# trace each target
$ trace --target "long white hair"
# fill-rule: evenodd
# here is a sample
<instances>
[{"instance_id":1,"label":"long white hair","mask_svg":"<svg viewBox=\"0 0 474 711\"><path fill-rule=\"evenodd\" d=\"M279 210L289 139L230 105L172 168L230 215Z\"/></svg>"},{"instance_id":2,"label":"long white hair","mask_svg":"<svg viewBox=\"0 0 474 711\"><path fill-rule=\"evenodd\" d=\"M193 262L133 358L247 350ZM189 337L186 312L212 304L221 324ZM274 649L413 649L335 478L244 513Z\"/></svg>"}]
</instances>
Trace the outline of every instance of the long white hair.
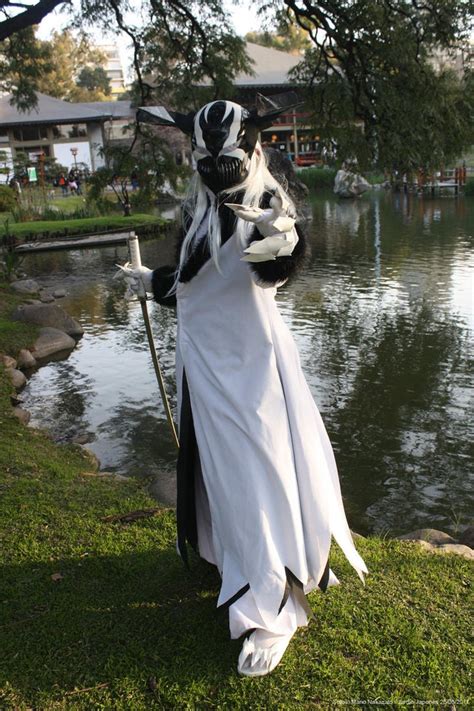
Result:
<instances>
[{"instance_id":1,"label":"long white hair","mask_svg":"<svg viewBox=\"0 0 474 711\"><path fill-rule=\"evenodd\" d=\"M286 186L276 181L268 169L266 158L258 141L248 164L248 175L241 183L219 193L219 198L206 187L197 170L192 179L182 209L182 220L186 233L181 248L179 262L177 268L175 282L169 293L175 292L179 279L180 272L197 243L203 239L207 240L211 257L219 272L219 252L221 244L221 235L219 213L219 205L225 202L228 196L238 192L243 192L242 203L253 207L259 207L263 197L266 192L274 193L278 188L291 205L290 209L294 209L293 202L286 192ZM237 217L236 234L243 248L247 247L250 236L255 224Z\"/></svg>"}]
</instances>

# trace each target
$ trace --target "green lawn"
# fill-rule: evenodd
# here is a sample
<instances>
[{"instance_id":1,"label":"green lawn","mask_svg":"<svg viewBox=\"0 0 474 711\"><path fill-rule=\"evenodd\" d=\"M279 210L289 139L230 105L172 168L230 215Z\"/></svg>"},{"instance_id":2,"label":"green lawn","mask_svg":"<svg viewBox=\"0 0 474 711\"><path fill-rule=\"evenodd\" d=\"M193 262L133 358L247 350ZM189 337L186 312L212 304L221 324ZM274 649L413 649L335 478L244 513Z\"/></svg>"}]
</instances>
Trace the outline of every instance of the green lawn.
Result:
<instances>
[{"instance_id":1,"label":"green lawn","mask_svg":"<svg viewBox=\"0 0 474 711\"><path fill-rule=\"evenodd\" d=\"M411 543L369 538L356 543L371 572L364 587L336 547L332 550L331 565L343 584L324 593L316 592L309 596L316 616L309 628L298 632L278 670L264 679L240 679L235 670L241 642L228 640L226 615L215 608L220 580L212 567L194 558L190 571L185 570L175 552L175 512L165 509L157 516L125 524L103 521L109 515L156 506L139 481L124 482L87 476L92 467L79 447L55 445L45 434L23 427L10 415L9 386L0 372L0 545L2 569L0 576L0 708L14 710L105 709L138 711L152 709L337 709L344 703L362 709L362 701L384 701L390 707L422 701L425 708L450 708L454 698L471 707L468 637L472 624L467 602L472 590L472 564L461 557L430 555ZM0 334L0 349L12 351L29 341L31 335L18 333L13 345Z\"/></svg>"},{"instance_id":2,"label":"green lawn","mask_svg":"<svg viewBox=\"0 0 474 711\"><path fill-rule=\"evenodd\" d=\"M96 232L132 229L143 229L160 228L166 223L163 218L147 214L136 214L129 217L111 215L109 216L47 221L37 221L8 224L8 231L17 237L26 240L37 237L51 238L65 236L74 236Z\"/></svg>"}]
</instances>

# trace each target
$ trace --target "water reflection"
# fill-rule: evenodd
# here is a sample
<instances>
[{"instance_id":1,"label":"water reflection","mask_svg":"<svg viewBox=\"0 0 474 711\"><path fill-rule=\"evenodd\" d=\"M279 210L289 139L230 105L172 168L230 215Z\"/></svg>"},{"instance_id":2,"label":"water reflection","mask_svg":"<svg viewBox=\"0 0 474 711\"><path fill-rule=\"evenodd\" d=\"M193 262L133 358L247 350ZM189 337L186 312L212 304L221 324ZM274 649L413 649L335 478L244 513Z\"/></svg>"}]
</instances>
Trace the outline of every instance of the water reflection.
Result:
<instances>
[{"instance_id":1,"label":"water reflection","mask_svg":"<svg viewBox=\"0 0 474 711\"><path fill-rule=\"evenodd\" d=\"M403 195L379 194L356 201L337 201L328 196L314 200L311 230L312 257L307 271L293 284L279 291L280 308L297 341L305 373L324 417L335 448L350 520L356 530L400 532L428 524L452 531L459 523L466 523L472 508L471 490L473 424L467 415L472 406L473 281L473 221L462 199L423 200ZM112 279L117 261L126 261L124 246L97 250L39 255L29 259L28 269L47 285L60 277L69 292L64 307L83 324L86 334L67 362L49 365L36 373L25 390L26 407L32 410L34 423L47 426L59 439L68 439L74 434L94 431L96 439L90 445L106 468L144 477L167 471L165 499L171 499L170 476L175 456L148 351L139 305L122 300L123 287ZM167 386L175 408L174 357L176 324L174 311L151 306L151 317ZM143 262L153 266L169 262L173 252L172 239L160 239L143 244Z\"/></svg>"}]
</instances>

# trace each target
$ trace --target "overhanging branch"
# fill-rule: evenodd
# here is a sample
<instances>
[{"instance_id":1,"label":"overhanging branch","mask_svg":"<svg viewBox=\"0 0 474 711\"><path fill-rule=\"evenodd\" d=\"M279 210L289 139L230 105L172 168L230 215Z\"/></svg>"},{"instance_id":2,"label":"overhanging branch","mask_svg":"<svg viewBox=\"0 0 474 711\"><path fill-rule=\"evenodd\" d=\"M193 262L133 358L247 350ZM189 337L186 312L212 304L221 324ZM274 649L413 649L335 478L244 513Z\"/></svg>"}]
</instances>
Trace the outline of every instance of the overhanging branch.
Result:
<instances>
[{"instance_id":1,"label":"overhanging branch","mask_svg":"<svg viewBox=\"0 0 474 711\"><path fill-rule=\"evenodd\" d=\"M40 0L36 4L30 7L26 10L1 22L0 23L0 41L3 41L13 34L25 29L33 25L40 23L43 18L54 10L58 5L69 4L70 0Z\"/></svg>"}]
</instances>

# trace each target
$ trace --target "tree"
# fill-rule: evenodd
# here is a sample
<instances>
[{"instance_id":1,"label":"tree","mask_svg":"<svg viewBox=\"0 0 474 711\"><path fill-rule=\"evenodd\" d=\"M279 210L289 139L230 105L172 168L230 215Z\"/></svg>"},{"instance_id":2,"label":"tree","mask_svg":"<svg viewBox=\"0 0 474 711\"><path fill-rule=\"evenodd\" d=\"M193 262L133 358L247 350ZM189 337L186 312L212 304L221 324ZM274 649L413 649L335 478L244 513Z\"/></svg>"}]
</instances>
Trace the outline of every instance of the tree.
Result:
<instances>
[{"instance_id":1,"label":"tree","mask_svg":"<svg viewBox=\"0 0 474 711\"><path fill-rule=\"evenodd\" d=\"M70 31L63 32L54 32L50 40L46 41L38 41L38 46L42 48L49 58L49 65L46 71L41 72L41 76L35 81L35 88L39 91L53 97L66 100L75 100L90 101L95 100L96 87L90 90L90 93L78 90L78 86L82 89L88 89L78 81L83 71L94 73L98 68L106 75L100 65L106 61L105 55L98 49L92 46L84 34L75 35Z\"/></svg>"},{"instance_id":2,"label":"tree","mask_svg":"<svg viewBox=\"0 0 474 711\"><path fill-rule=\"evenodd\" d=\"M66 0L40 0L32 3L13 0L2 0L0 11L3 18L0 22L0 42L10 37L14 34L25 30L40 23L42 19L57 7L65 4Z\"/></svg>"},{"instance_id":3,"label":"tree","mask_svg":"<svg viewBox=\"0 0 474 711\"><path fill-rule=\"evenodd\" d=\"M110 80L102 66L90 67L87 66L82 69L77 78L76 85L90 92L99 92L108 97L111 93Z\"/></svg>"},{"instance_id":4,"label":"tree","mask_svg":"<svg viewBox=\"0 0 474 711\"><path fill-rule=\"evenodd\" d=\"M132 43L134 52L134 65L141 104L155 101L154 94L173 102L176 107L198 101L202 93L194 87L205 79L209 80L215 88L210 95L230 94L232 90L232 77L241 70L252 71L245 53L245 43L229 29L227 17L220 0L139 0L131 12L125 0L83 0L80 8L72 17L72 26L76 28L123 32ZM10 64L13 60L10 42L18 28L29 28L29 40L21 54L34 54L38 49L31 37L31 25L47 14L46 0L41 0L30 7L38 8L36 15L25 11L13 16L14 11L25 6L20 2L2 2L3 13L6 18L2 35L6 42L0 44L0 56L5 60L0 68L0 88L7 86L14 90L18 75L11 77ZM22 93L15 90L14 102L23 101L22 107L35 104L34 89L40 88L47 93L56 95L55 80L49 81L46 73L39 64L22 78ZM61 69L56 62L57 78L61 86ZM70 3L63 3L69 12L74 12ZM52 2L51 9L62 4Z\"/></svg>"},{"instance_id":5,"label":"tree","mask_svg":"<svg viewBox=\"0 0 474 711\"><path fill-rule=\"evenodd\" d=\"M37 103L35 91L42 78L50 72L53 68L49 46L38 42L35 37L33 28L29 27L12 35L0 43L0 91L12 95L13 102L21 110L26 110Z\"/></svg>"},{"instance_id":6,"label":"tree","mask_svg":"<svg viewBox=\"0 0 474 711\"><path fill-rule=\"evenodd\" d=\"M467 74L458 77L451 71L436 72L431 61L432 54L439 48L454 50L468 35L472 19L473 0L344 0L283 0L289 14L312 39L313 47L294 74L294 78L309 89L307 96L321 136L336 137L342 154L355 154L364 164L373 163L405 171L422 166L432 167L452 159L474 141L472 117L474 106L472 83ZM280 3L270 2L267 6L280 7Z\"/></svg>"},{"instance_id":7,"label":"tree","mask_svg":"<svg viewBox=\"0 0 474 711\"><path fill-rule=\"evenodd\" d=\"M296 55L302 54L307 50L311 49L312 45L311 40L307 31L297 24L294 17L291 12L287 13L279 9L275 15L276 25L274 31L253 32L249 32L245 35L245 39L250 42L263 46L270 47Z\"/></svg>"}]
</instances>

